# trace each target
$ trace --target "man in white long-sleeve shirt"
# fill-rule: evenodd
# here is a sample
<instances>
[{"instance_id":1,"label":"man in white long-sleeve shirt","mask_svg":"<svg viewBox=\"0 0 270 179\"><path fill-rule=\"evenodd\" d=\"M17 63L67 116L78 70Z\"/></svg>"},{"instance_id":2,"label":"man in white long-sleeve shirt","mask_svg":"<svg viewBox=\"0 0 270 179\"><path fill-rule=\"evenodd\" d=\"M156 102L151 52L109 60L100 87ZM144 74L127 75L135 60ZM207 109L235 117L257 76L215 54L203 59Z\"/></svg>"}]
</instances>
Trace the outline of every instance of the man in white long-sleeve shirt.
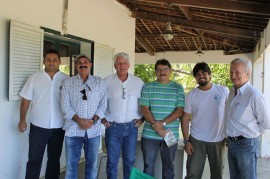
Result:
<instances>
[{"instance_id":1,"label":"man in white long-sleeve shirt","mask_svg":"<svg viewBox=\"0 0 270 179\"><path fill-rule=\"evenodd\" d=\"M103 80L99 77L91 76L90 71L92 64L90 58L85 55L80 55L76 57L75 64L78 74L65 81L62 92L61 104L65 119L66 119L63 129L65 130L65 146L67 163L66 166L66 179L73 179L77 178L78 172L78 163L80 159L82 146L84 148L86 164L85 173L85 178L92 179L97 179L97 165L100 140L101 124L100 119L104 117L104 113L106 108L106 93Z\"/></svg>"},{"instance_id":2,"label":"man in white long-sleeve shirt","mask_svg":"<svg viewBox=\"0 0 270 179\"><path fill-rule=\"evenodd\" d=\"M141 79L127 72L130 66L128 54L122 52L118 53L114 56L114 66L116 70L116 74L110 76L104 79L106 86L107 97L108 105L105 115L105 117L102 121L106 128L105 138L108 155L107 167L106 170L108 179L117 179L117 174L118 164L120 156L120 152L122 151L123 165L123 178L128 179L130 174L131 169L134 164L135 160L136 145L137 141L138 127L142 122L142 115L140 111L139 102L141 95L141 91L144 83Z\"/></svg>"},{"instance_id":3,"label":"man in white long-sleeve shirt","mask_svg":"<svg viewBox=\"0 0 270 179\"><path fill-rule=\"evenodd\" d=\"M228 100L225 110L226 134L228 137L228 157L230 176L231 179L237 179L241 178L246 179L257 179L257 160L259 153L259 141L258 136L264 132L265 130L270 128L270 118L269 105L263 95L248 82L252 71L252 66L250 61L245 59L238 58L231 61L230 72L230 79L234 85L230 92Z\"/></svg>"}]
</instances>

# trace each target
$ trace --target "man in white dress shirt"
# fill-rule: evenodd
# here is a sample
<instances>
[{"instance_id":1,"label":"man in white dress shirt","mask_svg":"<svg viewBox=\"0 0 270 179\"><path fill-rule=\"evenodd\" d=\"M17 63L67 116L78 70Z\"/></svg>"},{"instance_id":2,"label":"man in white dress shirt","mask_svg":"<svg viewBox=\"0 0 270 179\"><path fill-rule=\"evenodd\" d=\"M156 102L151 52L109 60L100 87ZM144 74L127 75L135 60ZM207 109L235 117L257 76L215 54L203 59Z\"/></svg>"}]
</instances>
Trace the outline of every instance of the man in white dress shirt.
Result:
<instances>
[{"instance_id":1,"label":"man in white dress shirt","mask_svg":"<svg viewBox=\"0 0 270 179\"><path fill-rule=\"evenodd\" d=\"M20 121L18 125L18 128L21 133L27 130L26 115L30 105L29 115L30 121L29 150L26 172L26 179L39 179L43 156L47 145L47 152L48 158L45 179L58 179L60 174L60 159L64 136L64 132L62 129L64 122L63 114L61 110L61 99L60 101L62 85L69 76L59 71L59 66L61 62L59 53L55 49L51 49L45 52L43 63L45 67L44 71L37 72L30 76L20 93L22 98L20 112Z\"/></svg>"},{"instance_id":2,"label":"man in white dress shirt","mask_svg":"<svg viewBox=\"0 0 270 179\"><path fill-rule=\"evenodd\" d=\"M141 96L141 90L143 86L143 81L139 78L127 72L130 66L128 54L121 52L123 53L117 53L114 57L114 66L116 70L116 74L110 76L104 79L106 87L108 105L106 110L105 117L102 121L106 128L105 139L108 155L107 165L106 170L108 179L117 179L117 169L121 151L122 151L123 167L123 178L128 179L130 174L131 169L135 161L136 143L137 143L138 127L143 122L142 117L139 106L139 100Z\"/></svg>"},{"instance_id":3,"label":"man in white dress shirt","mask_svg":"<svg viewBox=\"0 0 270 179\"><path fill-rule=\"evenodd\" d=\"M82 147L84 149L86 167L85 165L85 178L90 179L97 179L97 165L100 142L101 124L100 119L104 118L104 115L106 107L106 94L104 82L100 77L92 76L90 72L92 65L91 59L85 55L81 54L76 57L75 66L78 73L77 75L72 77L65 81L62 91L61 106L64 114L65 122L63 129L65 130L65 141L66 159L67 159L65 179L77 179L78 173L78 164L80 160Z\"/></svg>"},{"instance_id":4,"label":"man in white dress shirt","mask_svg":"<svg viewBox=\"0 0 270 179\"><path fill-rule=\"evenodd\" d=\"M225 112L226 130L226 134L228 137L227 143L228 147L228 158L230 175L230 179L257 179L257 159L259 155L259 140L258 138L265 130L270 128L270 118L269 105L263 95L248 82L252 71L252 66L250 61L245 59L238 58L231 61L230 72L230 79L234 85L229 94L228 102L226 104Z\"/></svg>"}]
</instances>

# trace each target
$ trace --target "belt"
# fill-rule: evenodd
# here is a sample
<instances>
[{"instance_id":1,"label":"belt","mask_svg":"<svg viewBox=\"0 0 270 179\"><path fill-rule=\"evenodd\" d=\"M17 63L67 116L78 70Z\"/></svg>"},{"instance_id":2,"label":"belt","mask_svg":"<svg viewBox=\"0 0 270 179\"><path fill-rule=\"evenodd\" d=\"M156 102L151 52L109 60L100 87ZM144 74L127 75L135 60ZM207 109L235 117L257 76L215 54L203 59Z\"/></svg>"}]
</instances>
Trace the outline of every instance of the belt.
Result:
<instances>
[{"instance_id":1,"label":"belt","mask_svg":"<svg viewBox=\"0 0 270 179\"><path fill-rule=\"evenodd\" d=\"M132 121L124 123L110 122L109 122L111 126L116 125L129 125L134 124L134 120L132 120Z\"/></svg>"},{"instance_id":2,"label":"belt","mask_svg":"<svg viewBox=\"0 0 270 179\"><path fill-rule=\"evenodd\" d=\"M237 141L245 139L247 139L243 136L237 136L233 137L229 137L227 138L231 141Z\"/></svg>"}]
</instances>

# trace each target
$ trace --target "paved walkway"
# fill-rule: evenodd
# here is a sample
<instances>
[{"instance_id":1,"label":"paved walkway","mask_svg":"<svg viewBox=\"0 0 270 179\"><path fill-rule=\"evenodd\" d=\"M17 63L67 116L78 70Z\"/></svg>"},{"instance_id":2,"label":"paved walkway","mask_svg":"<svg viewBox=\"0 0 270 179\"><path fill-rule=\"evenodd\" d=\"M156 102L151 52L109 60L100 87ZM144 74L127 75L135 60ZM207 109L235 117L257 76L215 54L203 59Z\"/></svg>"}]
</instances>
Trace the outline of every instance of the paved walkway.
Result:
<instances>
[{"instance_id":1,"label":"paved walkway","mask_svg":"<svg viewBox=\"0 0 270 179\"><path fill-rule=\"evenodd\" d=\"M259 158L258 163L258 179L269 179L270 177L270 159L265 159ZM106 158L104 158L101 163L101 167L99 177L98 179L106 179ZM210 179L210 172L208 162L206 162L205 168L202 179ZM85 167L84 162L82 162L79 167L79 174L78 179L84 179L84 169ZM229 179L229 174L228 163L226 159L225 163L224 172L224 179ZM122 179L122 169L121 162L119 162L119 164L118 171L119 169L118 175L118 179ZM60 179L64 179L64 173L65 172L61 173ZM99 155L102 156L104 156L104 154ZM174 178L177 179L179 178ZM98 163L99 165L99 162Z\"/></svg>"}]
</instances>

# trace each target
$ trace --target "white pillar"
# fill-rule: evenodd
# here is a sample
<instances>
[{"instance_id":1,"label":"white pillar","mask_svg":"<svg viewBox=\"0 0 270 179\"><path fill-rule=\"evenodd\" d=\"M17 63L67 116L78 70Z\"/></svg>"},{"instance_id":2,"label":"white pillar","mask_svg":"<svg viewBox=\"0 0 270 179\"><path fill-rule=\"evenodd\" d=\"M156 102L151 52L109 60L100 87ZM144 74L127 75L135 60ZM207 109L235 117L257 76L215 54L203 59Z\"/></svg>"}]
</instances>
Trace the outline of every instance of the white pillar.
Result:
<instances>
[{"instance_id":1,"label":"white pillar","mask_svg":"<svg viewBox=\"0 0 270 179\"><path fill-rule=\"evenodd\" d=\"M270 67L270 45L268 45L268 46L265 50L263 58L263 71L264 75L263 76L263 86L262 91L267 99L268 103L270 104ZM267 130L261 137L261 157L266 158L270 158L270 130Z\"/></svg>"}]
</instances>

